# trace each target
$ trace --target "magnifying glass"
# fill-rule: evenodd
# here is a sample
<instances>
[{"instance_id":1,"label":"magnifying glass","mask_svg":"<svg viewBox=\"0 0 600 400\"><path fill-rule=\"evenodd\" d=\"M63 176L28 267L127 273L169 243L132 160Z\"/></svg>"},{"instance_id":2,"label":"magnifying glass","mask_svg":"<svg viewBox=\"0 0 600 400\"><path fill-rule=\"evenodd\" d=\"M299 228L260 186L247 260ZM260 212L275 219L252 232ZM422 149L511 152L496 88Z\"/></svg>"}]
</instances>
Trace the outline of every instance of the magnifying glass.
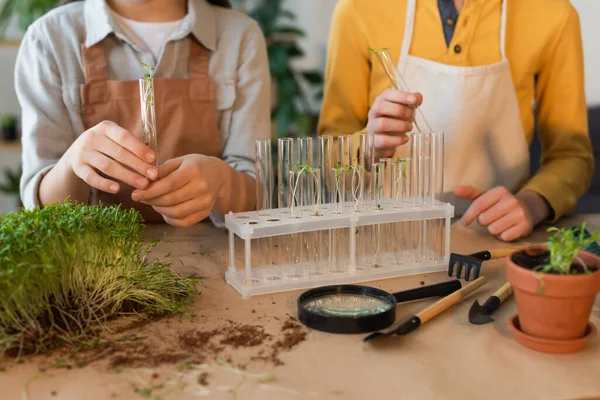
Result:
<instances>
[{"instance_id":1,"label":"magnifying glass","mask_svg":"<svg viewBox=\"0 0 600 400\"><path fill-rule=\"evenodd\" d=\"M320 331L332 333L362 333L380 330L390 326L395 322L396 314L396 307L398 303L433 297L444 297L462 288L461 282L456 279L449 281L420 287L392 294L376 288L357 285L336 285L317 288L309 290L300 295L298 299L298 319L308 327Z\"/></svg>"}]
</instances>

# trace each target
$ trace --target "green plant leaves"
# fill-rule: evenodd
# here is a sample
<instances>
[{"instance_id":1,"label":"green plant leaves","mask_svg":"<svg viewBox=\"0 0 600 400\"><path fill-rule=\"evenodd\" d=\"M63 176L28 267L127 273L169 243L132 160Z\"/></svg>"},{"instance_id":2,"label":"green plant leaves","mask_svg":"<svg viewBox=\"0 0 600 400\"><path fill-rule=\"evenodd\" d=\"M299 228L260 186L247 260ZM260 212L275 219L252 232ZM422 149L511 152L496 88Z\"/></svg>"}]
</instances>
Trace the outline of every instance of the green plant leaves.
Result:
<instances>
[{"instance_id":1,"label":"green plant leaves","mask_svg":"<svg viewBox=\"0 0 600 400\"><path fill-rule=\"evenodd\" d=\"M585 235L586 229L586 222L583 222L582 226L569 229L552 227L547 229L547 232L552 232L555 234L550 236L546 244L550 253L550 264L542 268L543 272L550 272L560 274L572 274L571 266L577 258L577 254L588 246L596 243L600 234L600 230L589 235ZM584 269L587 270L587 266L583 265Z\"/></svg>"}]
</instances>

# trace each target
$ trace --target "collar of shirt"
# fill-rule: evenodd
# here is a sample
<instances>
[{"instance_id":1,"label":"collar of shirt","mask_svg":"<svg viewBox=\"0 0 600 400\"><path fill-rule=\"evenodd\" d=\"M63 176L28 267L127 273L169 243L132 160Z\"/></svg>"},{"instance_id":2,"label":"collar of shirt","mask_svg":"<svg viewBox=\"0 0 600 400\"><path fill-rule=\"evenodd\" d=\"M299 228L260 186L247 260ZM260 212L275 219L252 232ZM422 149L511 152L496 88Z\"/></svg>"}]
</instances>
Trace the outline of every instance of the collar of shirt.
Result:
<instances>
[{"instance_id":1,"label":"collar of shirt","mask_svg":"<svg viewBox=\"0 0 600 400\"><path fill-rule=\"evenodd\" d=\"M216 51L216 24L211 7L205 0L188 0L188 12L179 28L171 36L168 40L179 40L192 33L199 42L212 51ZM131 43L127 36L121 32L119 26L114 22L107 4L105 0L88 0L85 2L84 15L86 34L86 40L85 44L88 48L96 44L101 41L110 34L113 33L120 39L128 43L137 49L136 43Z\"/></svg>"}]
</instances>

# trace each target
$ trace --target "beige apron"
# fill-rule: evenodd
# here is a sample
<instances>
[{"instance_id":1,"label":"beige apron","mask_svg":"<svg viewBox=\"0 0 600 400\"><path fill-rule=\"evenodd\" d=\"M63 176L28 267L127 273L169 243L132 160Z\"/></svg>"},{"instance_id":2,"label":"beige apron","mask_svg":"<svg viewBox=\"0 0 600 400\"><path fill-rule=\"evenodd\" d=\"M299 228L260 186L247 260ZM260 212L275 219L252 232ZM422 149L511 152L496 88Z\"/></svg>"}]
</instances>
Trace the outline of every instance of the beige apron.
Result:
<instances>
[{"instance_id":1,"label":"beige apron","mask_svg":"<svg viewBox=\"0 0 600 400\"><path fill-rule=\"evenodd\" d=\"M158 158L160 163L188 154L200 154L221 158L223 150L223 145L219 132L218 121L213 84L209 77L209 68L210 52L189 35L190 50L188 78L154 78L156 120L158 141ZM86 83L81 85L82 113L85 128L88 129L105 120L109 120L129 131L137 137L142 138L142 130L139 81L115 81L107 80L107 66L104 43L103 40L90 48L81 45ZM97 191L97 200L105 204L120 204L124 207L138 209L146 222L164 222L163 218L149 206L133 201L130 194L135 189L119 181L121 189L118 195Z\"/></svg>"},{"instance_id":2,"label":"beige apron","mask_svg":"<svg viewBox=\"0 0 600 400\"><path fill-rule=\"evenodd\" d=\"M463 215L471 201L457 198L453 193L455 186L466 185L485 190L502 185L512 192L517 191L529 176L530 170L528 146L521 119L518 101L505 51L508 0L502 1L501 28L499 34L502 61L490 65L471 67L452 66L409 55L414 29L416 0L408 0L404 35L398 67L411 88L423 94L424 100L421 108L433 131L445 132L444 171L444 201L453 203L456 217Z\"/></svg>"}]
</instances>

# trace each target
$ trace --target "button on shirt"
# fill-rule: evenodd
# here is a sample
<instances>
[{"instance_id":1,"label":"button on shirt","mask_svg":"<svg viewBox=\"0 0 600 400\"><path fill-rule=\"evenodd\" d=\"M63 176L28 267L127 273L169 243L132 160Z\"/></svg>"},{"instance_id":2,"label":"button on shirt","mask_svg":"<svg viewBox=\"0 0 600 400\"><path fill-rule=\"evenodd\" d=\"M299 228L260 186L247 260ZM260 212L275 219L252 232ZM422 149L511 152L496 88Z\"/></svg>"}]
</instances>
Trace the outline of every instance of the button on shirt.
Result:
<instances>
[{"instance_id":1,"label":"button on shirt","mask_svg":"<svg viewBox=\"0 0 600 400\"><path fill-rule=\"evenodd\" d=\"M438 0L438 4L439 12L441 17L444 36L445 41L447 46L449 46L453 36L455 28L456 23L458 19L458 12L455 5L454 0Z\"/></svg>"},{"instance_id":2,"label":"button on shirt","mask_svg":"<svg viewBox=\"0 0 600 400\"><path fill-rule=\"evenodd\" d=\"M191 34L212 52L209 73L214 83L220 134L224 143L223 160L238 171L254 176L254 144L257 139L270 138L270 79L265 41L259 26L245 14L208 4L205 0L188 0L188 15L168 39L157 64L152 52L131 41L114 21L110 10L104 0L88 0L59 7L48 13L30 26L22 42L17 59L15 75L16 92L22 108L23 173L21 183L21 196L25 207L39 206L38 187L43 175L52 168L85 129L81 114L80 84L85 83L80 46L84 39L87 48L105 39L108 80L137 80L146 72L141 62L155 67L155 77L187 78L189 47L186 37Z\"/></svg>"}]
</instances>

